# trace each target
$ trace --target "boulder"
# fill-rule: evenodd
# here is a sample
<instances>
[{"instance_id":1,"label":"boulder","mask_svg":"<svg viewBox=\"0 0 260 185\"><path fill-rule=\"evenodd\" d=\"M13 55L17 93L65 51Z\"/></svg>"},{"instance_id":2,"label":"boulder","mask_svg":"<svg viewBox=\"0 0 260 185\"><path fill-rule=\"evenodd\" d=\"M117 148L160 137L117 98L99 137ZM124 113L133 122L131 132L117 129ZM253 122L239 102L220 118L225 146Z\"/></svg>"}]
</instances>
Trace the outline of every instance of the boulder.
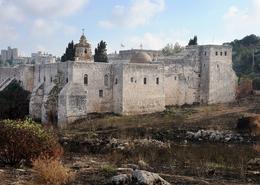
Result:
<instances>
[{"instance_id":1,"label":"boulder","mask_svg":"<svg viewBox=\"0 0 260 185\"><path fill-rule=\"evenodd\" d=\"M124 174L120 174L120 175L115 176L111 178L111 183L109 184L114 185L127 185L131 184L132 179L131 175Z\"/></svg>"},{"instance_id":2,"label":"boulder","mask_svg":"<svg viewBox=\"0 0 260 185\"><path fill-rule=\"evenodd\" d=\"M133 173L133 183L134 181L136 185L170 185L170 183L169 183L159 176L158 174L149 172L147 171L139 170L135 170Z\"/></svg>"},{"instance_id":3,"label":"boulder","mask_svg":"<svg viewBox=\"0 0 260 185\"><path fill-rule=\"evenodd\" d=\"M246 116L238 120L237 127L238 130L243 131L247 131L251 132L252 136L253 135L259 136L260 134L260 115L249 115L251 116Z\"/></svg>"}]
</instances>

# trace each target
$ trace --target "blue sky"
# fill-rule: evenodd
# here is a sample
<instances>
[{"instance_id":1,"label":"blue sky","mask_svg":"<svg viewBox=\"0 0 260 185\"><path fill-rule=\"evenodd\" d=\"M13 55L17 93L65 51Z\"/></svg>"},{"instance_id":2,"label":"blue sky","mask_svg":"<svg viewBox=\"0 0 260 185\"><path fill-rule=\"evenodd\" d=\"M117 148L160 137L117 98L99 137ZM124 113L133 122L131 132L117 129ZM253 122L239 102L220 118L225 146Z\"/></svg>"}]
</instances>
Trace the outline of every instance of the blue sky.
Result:
<instances>
[{"instance_id":1,"label":"blue sky","mask_svg":"<svg viewBox=\"0 0 260 185\"><path fill-rule=\"evenodd\" d=\"M73 40L77 43L84 27L85 33L94 50L94 48L100 40L105 40L108 44L108 51L110 52L121 49L121 43L125 45L124 49L139 48L141 43L145 49L160 49L168 43L174 43L178 42L182 45L187 44L188 40L195 35L198 35L199 44L220 44L237 38L241 38L252 33L260 36L260 0L152 0L0 0L0 48L6 48L7 46L18 47L21 55L28 55L39 50L45 51L59 56L63 53L68 42Z\"/></svg>"}]
</instances>

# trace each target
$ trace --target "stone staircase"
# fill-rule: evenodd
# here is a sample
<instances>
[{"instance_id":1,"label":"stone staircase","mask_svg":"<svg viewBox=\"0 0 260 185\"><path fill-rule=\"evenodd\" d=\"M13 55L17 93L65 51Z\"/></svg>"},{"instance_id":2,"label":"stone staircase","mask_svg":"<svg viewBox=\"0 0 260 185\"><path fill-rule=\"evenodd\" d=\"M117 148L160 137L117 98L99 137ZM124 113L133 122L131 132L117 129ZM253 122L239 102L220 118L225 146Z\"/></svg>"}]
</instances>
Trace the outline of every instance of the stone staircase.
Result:
<instances>
[{"instance_id":1,"label":"stone staircase","mask_svg":"<svg viewBox=\"0 0 260 185\"><path fill-rule=\"evenodd\" d=\"M12 81L13 83L14 78L8 78L6 79L1 82L0 83L0 92L4 90Z\"/></svg>"}]
</instances>

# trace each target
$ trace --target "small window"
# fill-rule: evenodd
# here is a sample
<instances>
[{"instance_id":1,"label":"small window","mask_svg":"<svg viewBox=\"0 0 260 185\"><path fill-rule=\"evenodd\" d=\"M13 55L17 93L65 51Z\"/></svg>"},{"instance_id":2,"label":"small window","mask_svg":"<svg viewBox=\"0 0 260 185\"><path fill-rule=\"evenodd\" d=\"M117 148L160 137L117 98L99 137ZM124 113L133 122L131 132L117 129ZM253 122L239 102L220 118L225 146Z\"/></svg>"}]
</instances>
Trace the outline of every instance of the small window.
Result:
<instances>
[{"instance_id":1,"label":"small window","mask_svg":"<svg viewBox=\"0 0 260 185\"><path fill-rule=\"evenodd\" d=\"M46 77L44 75L44 83L46 81Z\"/></svg>"},{"instance_id":2,"label":"small window","mask_svg":"<svg viewBox=\"0 0 260 185\"><path fill-rule=\"evenodd\" d=\"M220 52L220 55L223 56L223 52Z\"/></svg>"},{"instance_id":3,"label":"small window","mask_svg":"<svg viewBox=\"0 0 260 185\"><path fill-rule=\"evenodd\" d=\"M219 65L217 63L217 68L219 68Z\"/></svg>"},{"instance_id":4,"label":"small window","mask_svg":"<svg viewBox=\"0 0 260 185\"><path fill-rule=\"evenodd\" d=\"M51 76L50 80L51 84L53 80Z\"/></svg>"},{"instance_id":5,"label":"small window","mask_svg":"<svg viewBox=\"0 0 260 185\"><path fill-rule=\"evenodd\" d=\"M216 56L218 56L218 52L216 52Z\"/></svg>"},{"instance_id":6,"label":"small window","mask_svg":"<svg viewBox=\"0 0 260 185\"><path fill-rule=\"evenodd\" d=\"M87 85L88 85L88 75L86 73L84 76L84 84Z\"/></svg>"},{"instance_id":7,"label":"small window","mask_svg":"<svg viewBox=\"0 0 260 185\"><path fill-rule=\"evenodd\" d=\"M109 79L108 75L105 75L104 78L104 85L107 86L109 85Z\"/></svg>"},{"instance_id":8,"label":"small window","mask_svg":"<svg viewBox=\"0 0 260 185\"><path fill-rule=\"evenodd\" d=\"M175 75L174 79L177 80L177 77Z\"/></svg>"},{"instance_id":9,"label":"small window","mask_svg":"<svg viewBox=\"0 0 260 185\"><path fill-rule=\"evenodd\" d=\"M144 78L144 83L146 86L147 82L147 78Z\"/></svg>"},{"instance_id":10,"label":"small window","mask_svg":"<svg viewBox=\"0 0 260 185\"><path fill-rule=\"evenodd\" d=\"M159 78L156 78L156 84L159 85Z\"/></svg>"},{"instance_id":11,"label":"small window","mask_svg":"<svg viewBox=\"0 0 260 185\"><path fill-rule=\"evenodd\" d=\"M204 52L204 55L207 56L207 52Z\"/></svg>"},{"instance_id":12,"label":"small window","mask_svg":"<svg viewBox=\"0 0 260 185\"><path fill-rule=\"evenodd\" d=\"M134 81L134 78L132 76L131 78L131 83L135 82Z\"/></svg>"},{"instance_id":13,"label":"small window","mask_svg":"<svg viewBox=\"0 0 260 185\"><path fill-rule=\"evenodd\" d=\"M102 98L103 96L103 90L99 90L99 97Z\"/></svg>"},{"instance_id":14,"label":"small window","mask_svg":"<svg viewBox=\"0 0 260 185\"><path fill-rule=\"evenodd\" d=\"M203 64L204 67L207 65Z\"/></svg>"},{"instance_id":15,"label":"small window","mask_svg":"<svg viewBox=\"0 0 260 185\"><path fill-rule=\"evenodd\" d=\"M198 77L201 77L201 74L198 74Z\"/></svg>"},{"instance_id":16,"label":"small window","mask_svg":"<svg viewBox=\"0 0 260 185\"><path fill-rule=\"evenodd\" d=\"M116 86L118 83L118 79L116 77L115 82Z\"/></svg>"},{"instance_id":17,"label":"small window","mask_svg":"<svg viewBox=\"0 0 260 185\"><path fill-rule=\"evenodd\" d=\"M66 83L68 83L68 78L66 78Z\"/></svg>"},{"instance_id":18,"label":"small window","mask_svg":"<svg viewBox=\"0 0 260 185\"><path fill-rule=\"evenodd\" d=\"M227 51L225 51L225 56L227 56Z\"/></svg>"}]
</instances>

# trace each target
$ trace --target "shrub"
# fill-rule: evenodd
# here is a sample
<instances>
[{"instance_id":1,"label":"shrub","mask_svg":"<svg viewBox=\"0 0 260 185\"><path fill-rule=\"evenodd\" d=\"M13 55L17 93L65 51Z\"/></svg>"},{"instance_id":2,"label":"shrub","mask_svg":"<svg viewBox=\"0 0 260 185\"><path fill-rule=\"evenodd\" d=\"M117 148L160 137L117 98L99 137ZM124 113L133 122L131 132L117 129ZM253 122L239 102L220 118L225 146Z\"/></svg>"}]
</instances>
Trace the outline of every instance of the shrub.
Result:
<instances>
[{"instance_id":1,"label":"shrub","mask_svg":"<svg viewBox=\"0 0 260 185\"><path fill-rule=\"evenodd\" d=\"M43 155L55 158L59 158L63 153L63 151L55 136L51 130L44 129L43 126L36 123L30 119L27 119L23 121L19 121L5 120L0 123L0 163L11 165L18 165L24 162L28 164L33 160L37 158L41 155Z\"/></svg>"},{"instance_id":2,"label":"shrub","mask_svg":"<svg viewBox=\"0 0 260 185\"><path fill-rule=\"evenodd\" d=\"M33 161L33 169L36 174L36 180L35 178L36 183L42 184L61 185L67 184L72 181L73 181L74 177L74 173L70 171L70 169L63 166L61 162L59 160L51 158L45 157L41 157L43 158L39 158Z\"/></svg>"},{"instance_id":3,"label":"shrub","mask_svg":"<svg viewBox=\"0 0 260 185\"><path fill-rule=\"evenodd\" d=\"M115 167L112 165L106 165L102 166L101 170L104 174L105 173L106 176L111 176L116 175L117 170L116 167Z\"/></svg>"}]
</instances>

